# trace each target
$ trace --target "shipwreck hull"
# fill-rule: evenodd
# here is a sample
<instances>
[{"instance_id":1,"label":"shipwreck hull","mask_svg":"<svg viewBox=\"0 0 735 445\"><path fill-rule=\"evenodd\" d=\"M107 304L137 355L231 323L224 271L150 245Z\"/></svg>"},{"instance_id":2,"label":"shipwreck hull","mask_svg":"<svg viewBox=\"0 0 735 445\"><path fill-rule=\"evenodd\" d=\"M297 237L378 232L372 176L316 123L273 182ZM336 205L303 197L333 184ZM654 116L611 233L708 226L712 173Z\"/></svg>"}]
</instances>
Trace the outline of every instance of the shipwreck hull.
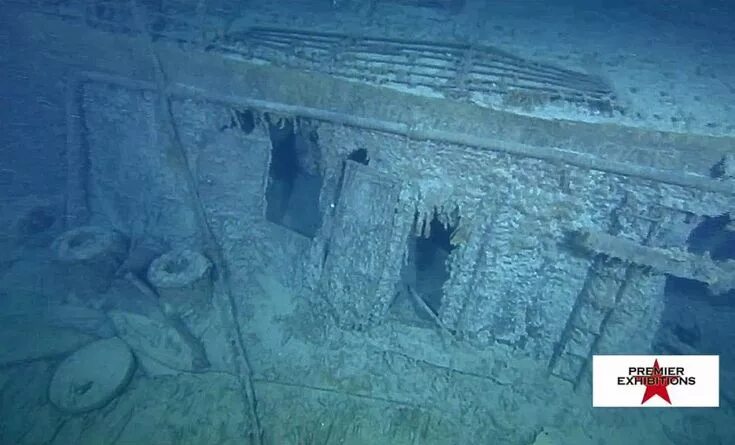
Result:
<instances>
[{"instance_id":1,"label":"shipwreck hull","mask_svg":"<svg viewBox=\"0 0 735 445\"><path fill-rule=\"evenodd\" d=\"M503 386L488 359L500 347L508 359L530 359L541 373L578 385L583 382L593 353L649 353L664 304L663 286L668 275L702 281L724 292L733 265L686 252L689 233L703 217L722 215L735 210L735 181L712 174L735 146L735 140L591 123L545 120L492 109L466 99L473 94L515 95L529 84L496 91L472 90L478 84L455 82L478 67L473 48L445 46L468 57L447 58L455 69L451 84L432 84L433 96L387 84L379 78L358 78L343 55L370 40L337 38L290 30L256 30L246 35L183 41L164 31L147 33L136 30L135 16L112 12L93 19L73 11L65 15L28 13L16 26L32 22L50 31L40 42L18 32L18 45L42 45L46 51L13 61L17 82L37 65L64 72L64 91L54 87L59 79L41 78L37 82L60 93L48 101L62 128L67 227L88 224L111 226L139 243L183 244L207 251L216 242L221 270L271 270L318 316L366 342L391 365L421 362L427 375L446 370L479 379L488 387ZM415 244L446 229L446 280L430 285L438 297L429 298L419 283ZM602 83L572 72L556 71L579 81L571 91L561 84L541 96L596 109L615 110L614 94ZM271 356L256 359L255 384L283 385L285 392L329 386L312 375L299 382ZM356 394L397 406L403 403L416 409L432 398L422 393L385 388L346 388L343 381L327 390ZM436 343L413 351L412 338L436 334L471 344L478 352L453 363ZM279 45L256 46L267 38L312 45L319 36L335 64L278 52ZM286 180L277 173L283 150L297 152L299 175ZM363 330L378 330L399 319L397 341L371 339ZM503 59L528 75L551 70L516 59ZM414 60L393 61L410 88ZM406 318L395 312L403 297L419 314ZM415 49L410 42L383 42L382 49ZM252 43L253 53L236 53L234 39ZM311 215L308 225L293 215ZM501 56L483 48L484 57ZM687 268L674 260L686 256Z\"/></svg>"},{"instance_id":2,"label":"shipwreck hull","mask_svg":"<svg viewBox=\"0 0 735 445\"><path fill-rule=\"evenodd\" d=\"M448 213L458 208L463 231L472 234L452 255L452 272L439 316L450 329L512 343L527 339L526 308L536 301L555 301L549 320L534 320L543 329L567 318L558 312L573 312L575 294L560 290L577 281L580 293L595 255L583 260L571 257L564 242L566 232L580 228L610 233L615 222L626 221L617 229L627 238L644 246L654 225L658 234L681 229L671 222L689 215L720 215L734 207L735 195L731 181L710 178L709 172L726 154L730 140L670 134L622 127L532 119L454 101L418 96L312 73L252 64L213 53L184 51L163 42L153 46L161 67L154 68L147 43L139 36L120 41L118 53L111 53L105 45L111 34L101 33L93 39L79 39L80 54L94 55L95 68L70 55L67 101L69 128L68 220L70 224L100 218L129 232L161 237L171 242L197 237L193 196L199 196L204 207L222 206L234 225L213 221L219 238L240 237L263 252L277 238L283 249L329 259L302 267L304 272L287 281L311 283L317 288L337 274L330 255L313 251L352 242L362 248L358 233L374 237L370 229L356 230L340 242L333 226L361 220L359 206L382 194L368 186L358 195L346 191L352 182L340 182L350 152L365 148L371 163L364 167L394 189L393 198L377 200L385 207L384 222L390 229L374 246L376 270L366 269L362 273L381 276L383 269L400 270L403 258L391 252L403 251L415 214L430 219L435 211ZM262 119L248 135L226 136L221 146L239 145L253 149L214 154L216 134L229 125L236 109L260 116L272 115L319 125L325 187L318 192L325 227L310 239L283 229L265 219L270 143ZM399 274L394 273L382 296L370 304L327 285L330 303L358 326L363 321L379 322L386 312ZM156 210L162 198L173 207L159 209L161 216L148 226L139 220L120 222L106 204ZM109 181L111 168L147 164L151 169L125 183ZM156 125L160 96L171 104L173 124L180 141L171 141L170 130ZM161 164L178 142L184 146L189 165ZM113 149L94 139L113 127L124 136ZM158 194L148 196L149 202L126 202L125 191L132 196L141 183ZM192 196L182 177L196 175L199 191ZM570 261L569 271L549 266L560 258ZM538 287L548 281L562 283L557 291ZM166 84L158 86L156 69L165 71ZM556 343L562 334L557 325L552 336L545 341ZM161 150L161 160L151 164L154 148ZM113 123L98 122L115 109ZM237 155L243 160L240 166L226 165ZM167 227L167 235L151 232L157 227ZM212 193L212 181L225 189ZM345 297L354 307L337 302ZM561 297L542 294L560 291ZM350 280L343 270L339 280ZM616 294L619 284L607 292ZM376 297L366 292L367 301Z\"/></svg>"}]
</instances>

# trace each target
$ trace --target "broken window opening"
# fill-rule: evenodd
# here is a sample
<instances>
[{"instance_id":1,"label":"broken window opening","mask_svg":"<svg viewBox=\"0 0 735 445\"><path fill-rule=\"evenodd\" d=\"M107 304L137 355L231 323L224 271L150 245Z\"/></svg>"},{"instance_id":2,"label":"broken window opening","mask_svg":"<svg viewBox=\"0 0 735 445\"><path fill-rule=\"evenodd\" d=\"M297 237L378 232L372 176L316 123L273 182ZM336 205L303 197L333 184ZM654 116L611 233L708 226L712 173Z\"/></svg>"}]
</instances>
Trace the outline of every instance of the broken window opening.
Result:
<instances>
[{"instance_id":1,"label":"broken window opening","mask_svg":"<svg viewBox=\"0 0 735 445\"><path fill-rule=\"evenodd\" d=\"M255 115L252 110L246 110L242 111L238 110L235 110L234 115L234 120L236 120L237 127L242 130L246 134L251 134L255 127Z\"/></svg>"},{"instance_id":2,"label":"broken window opening","mask_svg":"<svg viewBox=\"0 0 735 445\"><path fill-rule=\"evenodd\" d=\"M320 171L321 155L318 145L318 139L315 131L303 125L296 125L293 119L268 119L268 127L271 144L271 156L266 194L266 219L310 238L315 236L322 222L322 217L319 207L319 200L322 184L322 177Z\"/></svg>"},{"instance_id":3,"label":"broken window opening","mask_svg":"<svg viewBox=\"0 0 735 445\"><path fill-rule=\"evenodd\" d=\"M451 242L451 237L459 222L459 217L453 219L454 224L446 225L440 221L438 214L434 212L432 219L428 221L420 221L417 214L415 220L416 235L412 235L409 242L408 262L404 265L402 289L394 304L396 310L404 319L407 314L414 314L408 318L414 318L418 317L422 321L433 321L431 316L426 313L426 307L438 317L443 297L443 286L450 276L450 272L448 264L449 257L455 247ZM411 292L420 298L423 304L417 302Z\"/></svg>"},{"instance_id":4,"label":"broken window opening","mask_svg":"<svg viewBox=\"0 0 735 445\"><path fill-rule=\"evenodd\" d=\"M657 349L671 354L716 353L715 345L706 343L705 339L718 337L717 333L726 331L730 328L715 320L714 313L726 313L732 309L721 310L734 305L735 291L731 291L715 296L705 283L689 279L671 276L667 276L664 292L665 298L665 305L661 324L657 333L656 345ZM687 248L690 252L709 257L715 261L735 260L735 223L728 214L718 216L706 217L692 230L687 241Z\"/></svg>"},{"instance_id":5,"label":"broken window opening","mask_svg":"<svg viewBox=\"0 0 735 445\"><path fill-rule=\"evenodd\" d=\"M361 148L356 150L352 151L348 157L348 159L362 164L366 166L369 164L368 152L365 148Z\"/></svg>"},{"instance_id":6,"label":"broken window opening","mask_svg":"<svg viewBox=\"0 0 735 445\"><path fill-rule=\"evenodd\" d=\"M735 259L735 223L728 214L705 218L691 231L687 241L687 248L690 252L709 257L715 261L725 261ZM668 276L666 290L676 293L681 291L698 298L707 298L712 301L718 300L717 296L708 296L709 292L706 284L692 280L676 277Z\"/></svg>"},{"instance_id":7,"label":"broken window opening","mask_svg":"<svg viewBox=\"0 0 735 445\"><path fill-rule=\"evenodd\" d=\"M254 112L248 109L242 110L236 110L236 109L231 112L230 122L220 128L220 132L229 129L237 129L248 135L252 133L256 126L256 116Z\"/></svg>"},{"instance_id":8,"label":"broken window opening","mask_svg":"<svg viewBox=\"0 0 735 445\"><path fill-rule=\"evenodd\" d=\"M688 247L691 252L705 255L708 254L714 261L721 261L731 259L735 259L735 221L732 221L729 213L724 215L713 217L706 217L691 233L688 240Z\"/></svg>"}]
</instances>

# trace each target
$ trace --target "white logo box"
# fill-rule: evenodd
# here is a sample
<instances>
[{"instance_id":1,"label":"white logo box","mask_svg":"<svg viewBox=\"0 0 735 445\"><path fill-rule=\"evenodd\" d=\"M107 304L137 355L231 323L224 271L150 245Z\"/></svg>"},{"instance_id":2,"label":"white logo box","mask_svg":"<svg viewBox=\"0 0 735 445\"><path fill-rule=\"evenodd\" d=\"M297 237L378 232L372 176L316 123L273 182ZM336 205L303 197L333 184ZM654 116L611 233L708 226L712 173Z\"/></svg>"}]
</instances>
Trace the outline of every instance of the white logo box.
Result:
<instances>
[{"instance_id":1,"label":"white logo box","mask_svg":"<svg viewBox=\"0 0 735 445\"><path fill-rule=\"evenodd\" d=\"M599 407L719 407L719 356L715 355L594 355L592 369L593 391L593 407ZM648 394L649 398L644 402L644 397L647 393L646 383L667 383L665 390L652 386ZM649 379L646 377L657 377L652 369L657 361L659 366L666 379ZM631 379L637 382L631 385ZM668 396L670 403L664 399Z\"/></svg>"}]
</instances>

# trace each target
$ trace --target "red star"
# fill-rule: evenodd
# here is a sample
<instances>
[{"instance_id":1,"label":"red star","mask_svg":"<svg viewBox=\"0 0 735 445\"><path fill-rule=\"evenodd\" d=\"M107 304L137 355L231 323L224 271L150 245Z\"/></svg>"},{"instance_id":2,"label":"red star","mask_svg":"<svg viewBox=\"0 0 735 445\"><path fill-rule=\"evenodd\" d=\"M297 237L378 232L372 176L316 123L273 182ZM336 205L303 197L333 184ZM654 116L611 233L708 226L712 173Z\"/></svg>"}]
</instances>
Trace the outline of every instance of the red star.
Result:
<instances>
[{"instance_id":1,"label":"red star","mask_svg":"<svg viewBox=\"0 0 735 445\"><path fill-rule=\"evenodd\" d=\"M670 404L671 404L670 398L666 388L668 385L669 381L668 377L662 375L658 361L655 359L653 367L654 371L652 377L658 377L658 383L651 385L646 385L646 389L641 404L645 403L654 396L657 395Z\"/></svg>"}]
</instances>

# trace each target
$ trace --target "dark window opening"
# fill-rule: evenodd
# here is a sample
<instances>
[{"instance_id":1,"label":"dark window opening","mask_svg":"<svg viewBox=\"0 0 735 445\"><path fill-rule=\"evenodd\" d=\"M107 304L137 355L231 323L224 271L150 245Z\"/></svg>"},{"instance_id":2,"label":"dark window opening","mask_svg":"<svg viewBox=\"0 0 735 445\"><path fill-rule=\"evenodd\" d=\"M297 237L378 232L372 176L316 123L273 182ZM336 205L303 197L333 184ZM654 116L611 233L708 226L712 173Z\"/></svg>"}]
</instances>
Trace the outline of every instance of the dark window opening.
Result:
<instances>
[{"instance_id":1,"label":"dark window opening","mask_svg":"<svg viewBox=\"0 0 735 445\"><path fill-rule=\"evenodd\" d=\"M322 179L319 168L321 161L316 132L294 124L294 120L282 119L275 122L269 118L269 133L272 147L268 183L266 191L266 218L270 221L276 223L308 237L314 237L321 224L321 215L319 207L319 200L322 184Z\"/></svg>"},{"instance_id":2,"label":"dark window opening","mask_svg":"<svg viewBox=\"0 0 735 445\"><path fill-rule=\"evenodd\" d=\"M708 254L714 261L721 261L731 259L735 259L735 221L732 221L729 214L713 217L706 217L691 233L688 240L688 247L690 251L699 254L704 255Z\"/></svg>"},{"instance_id":3,"label":"dark window opening","mask_svg":"<svg viewBox=\"0 0 735 445\"><path fill-rule=\"evenodd\" d=\"M348 157L348 159L362 164L367 166L369 164L369 160L367 150L363 148L352 151Z\"/></svg>"},{"instance_id":4,"label":"dark window opening","mask_svg":"<svg viewBox=\"0 0 735 445\"><path fill-rule=\"evenodd\" d=\"M731 314L735 312L735 291L733 290L717 295L713 294L705 283L668 275L664 291L665 305L655 344L655 350L662 353L679 354L721 354L729 360L729 366L735 366L735 347L722 349L721 339L727 337L731 331ZM687 250L702 256L708 256L715 261L735 260L735 223L728 214L714 217L705 217L701 223L691 231L687 241Z\"/></svg>"},{"instance_id":5,"label":"dark window opening","mask_svg":"<svg viewBox=\"0 0 735 445\"><path fill-rule=\"evenodd\" d=\"M245 109L247 110L233 110L231 115L230 122L220 128L220 132L228 129L240 129L243 133L248 134L252 133L256 126L256 116L254 111Z\"/></svg>"},{"instance_id":6,"label":"dark window opening","mask_svg":"<svg viewBox=\"0 0 735 445\"><path fill-rule=\"evenodd\" d=\"M254 130L255 126L255 117L254 113L250 110L246 110L242 111L236 110L234 113L234 118L236 121L237 127L242 130L246 134L250 134Z\"/></svg>"},{"instance_id":7,"label":"dark window opening","mask_svg":"<svg viewBox=\"0 0 735 445\"><path fill-rule=\"evenodd\" d=\"M422 321L432 321L432 317L426 313L426 307L435 315L439 314L443 296L443 286L450 276L448 261L454 247L451 242L451 237L460 218L455 218L455 224L446 226L441 222L436 213L431 220L421 224L428 224L429 228L419 227L415 233L429 233L428 238L421 235L413 236L409 239L408 263L404 266L402 288L394 304L394 310L399 313L400 318L416 318L417 314ZM417 302L415 296L418 296L423 304Z\"/></svg>"},{"instance_id":8,"label":"dark window opening","mask_svg":"<svg viewBox=\"0 0 735 445\"><path fill-rule=\"evenodd\" d=\"M715 261L735 260L735 221L731 220L730 215L726 214L720 216L706 217L691 232L687 241L687 249L693 253L710 258ZM694 299L699 299L715 304L735 301L729 300L730 296L735 297L735 291L732 290L722 295L712 295L705 283L678 277L668 276L666 286L666 295L685 294Z\"/></svg>"}]
</instances>

